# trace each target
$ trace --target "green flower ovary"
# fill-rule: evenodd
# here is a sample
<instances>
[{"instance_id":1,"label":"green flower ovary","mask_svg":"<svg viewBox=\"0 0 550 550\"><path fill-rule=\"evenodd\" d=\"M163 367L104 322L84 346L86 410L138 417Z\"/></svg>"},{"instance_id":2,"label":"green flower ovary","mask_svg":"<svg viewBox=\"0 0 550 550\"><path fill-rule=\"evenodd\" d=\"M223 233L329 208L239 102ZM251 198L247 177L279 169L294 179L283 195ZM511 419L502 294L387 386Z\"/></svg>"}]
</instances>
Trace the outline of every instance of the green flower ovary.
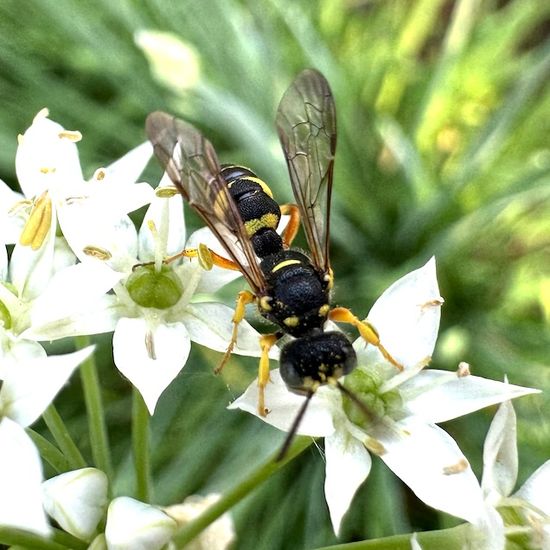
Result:
<instances>
[{"instance_id":1,"label":"green flower ovary","mask_svg":"<svg viewBox=\"0 0 550 550\"><path fill-rule=\"evenodd\" d=\"M344 385L348 389L364 404L366 409L369 411L369 415L350 399L349 397L343 396L343 400L344 410L350 421L363 428L367 428L369 424L377 419L385 416L389 416L395 419L402 407L402 400L398 390L393 390L381 393L380 388L384 381L382 377L375 372L368 372L362 369L358 368L345 377Z\"/></svg>"},{"instance_id":2,"label":"green flower ovary","mask_svg":"<svg viewBox=\"0 0 550 550\"><path fill-rule=\"evenodd\" d=\"M175 305L181 297L183 292L183 287L181 282L177 275L170 267L163 265L159 272L156 271L154 265L144 265L136 268L129 277L126 283L126 288L130 296L134 302L143 307L149 308L166 309Z\"/></svg>"}]
</instances>

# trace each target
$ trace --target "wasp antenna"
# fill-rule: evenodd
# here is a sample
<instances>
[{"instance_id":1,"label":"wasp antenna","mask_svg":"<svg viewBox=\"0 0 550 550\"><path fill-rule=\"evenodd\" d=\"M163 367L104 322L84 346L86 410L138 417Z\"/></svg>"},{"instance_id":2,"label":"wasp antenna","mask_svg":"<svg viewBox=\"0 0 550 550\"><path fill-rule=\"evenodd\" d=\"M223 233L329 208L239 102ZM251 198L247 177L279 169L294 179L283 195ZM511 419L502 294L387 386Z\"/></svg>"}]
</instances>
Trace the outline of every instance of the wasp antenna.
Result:
<instances>
[{"instance_id":1,"label":"wasp antenna","mask_svg":"<svg viewBox=\"0 0 550 550\"><path fill-rule=\"evenodd\" d=\"M313 391L309 391L306 395L306 397L293 422L291 427L283 444L274 462L279 462L283 460L287 453L291 443L295 435L300 423L303 418L307 408L314 393Z\"/></svg>"},{"instance_id":2,"label":"wasp antenna","mask_svg":"<svg viewBox=\"0 0 550 550\"><path fill-rule=\"evenodd\" d=\"M336 381L336 387L347 397L356 405L358 406L365 416L369 421L373 421L375 418L374 414L360 398L358 398L356 394L351 391L338 381Z\"/></svg>"}]
</instances>

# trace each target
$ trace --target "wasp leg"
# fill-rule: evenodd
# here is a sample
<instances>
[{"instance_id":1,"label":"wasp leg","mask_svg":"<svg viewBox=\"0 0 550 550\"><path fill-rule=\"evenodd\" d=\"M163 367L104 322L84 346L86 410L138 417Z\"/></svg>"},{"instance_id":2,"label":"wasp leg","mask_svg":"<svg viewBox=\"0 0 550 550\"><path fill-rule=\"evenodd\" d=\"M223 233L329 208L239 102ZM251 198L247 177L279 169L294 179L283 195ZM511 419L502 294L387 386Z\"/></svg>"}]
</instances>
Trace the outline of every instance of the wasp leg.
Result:
<instances>
[{"instance_id":1,"label":"wasp leg","mask_svg":"<svg viewBox=\"0 0 550 550\"><path fill-rule=\"evenodd\" d=\"M299 228L300 222L300 214L298 206L294 204L285 204L280 206L281 214L290 216L290 219L283 233L283 243L285 248L289 248L297 233Z\"/></svg>"},{"instance_id":2,"label":"wasp leg","mask_svg":"<svg viewBox=\"0 0 550 550\"><path fill-rule=\"evenodd\" d=\"M401 371L403 370L403 366L394 359L381 343L379 336L375 328L367 321L360 321L349 309L341 307L333 308L329 313L329 319L337 322L341 322L351 324L357 328L362 338L369 343L376 346L380 351L384 357L388 361Z\"/></svg>"},{"instance_id":3,"label":"wasp leg","mask_svg":"<svg viewBox=\"0 0 550 550\"><path fill-rule=\"evenodd\" d=\"M199 245L199 248L187 248L172 256L168 257L163 261L166 263L170 263L182 257L193 258L198 258L201 265L207 270L211 269L213 265L229 270L240 271L239 266L234 262L216 253L204 245Z\"/></svg>"},{"instance_id":4,"label":"wasp leg","mask_svg":"<svg viewBox=\"0 0 550 550\"><path fill-rule=\"evenodd\" d=\"M258 413L265 418L269 410L265 407L265 387L270 380L269 357L268 355L271 348L281 336L278 332L271 334L265 334L260 337L261 356L259 364L258 379L258 387L259 391L258 404Z\"/></svg>"},{"instance_id":5,"label":"wasp leg","mask_svg":"<svg viewBox=\"0 0 550 550\"><path fill-rule=\"evenodd\" d=\"M235 312L232 319L233 327L231 339L224 355L219 365L214 372L219 374L227 362L237 341L238 330L238 326L245 316L245 306L255 300L255 295L248 291L240 291L237 297Z\"/></svg>"}]
</instances>

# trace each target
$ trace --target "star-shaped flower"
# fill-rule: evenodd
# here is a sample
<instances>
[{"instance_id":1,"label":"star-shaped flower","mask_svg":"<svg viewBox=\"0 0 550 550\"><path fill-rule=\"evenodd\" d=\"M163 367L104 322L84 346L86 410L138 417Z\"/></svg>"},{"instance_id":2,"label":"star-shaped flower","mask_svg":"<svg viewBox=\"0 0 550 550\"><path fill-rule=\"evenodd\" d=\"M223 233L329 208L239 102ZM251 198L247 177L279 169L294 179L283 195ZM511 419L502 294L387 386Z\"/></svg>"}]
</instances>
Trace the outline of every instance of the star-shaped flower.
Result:
<instances>
[{"instance_id":1,"label":"star-shaped flower","mask_svg":"<svg viewBox=\"0 0 550 550\"><path fill-rule=\"evenodd\" d=\"M325 438L326 467L325 494L333 526L336 533L358 487L368 476L371 466L370 452L378 456L428 505L474 523L484 521L486 513L481 490L468 462L453 439L436 424L464 415L489 405L538 391L468 375L467 369L460 369L457 373L432 369L423 370L430 360L436 342L442 302L436 279L435 262L433 257L425 266L404 276L387 289L374 305L366 319L378 330L382 344L405 369L399 373L384 359L378 349L359 339L354 344L358 359L358 367L345 378L344 385L360 399L371 412L368 416L333 387L323 386L315 393L298 429L298 434ZM278 371L271 372L272 383L266 389L266 402L271 412L262 420L282 430L288 431L305 398L288 391ZM255 381L230 407L244 410L257 415L257 384Z\"/></svg>"},{"instance_id":2,"label":"star-shaped flower","mask_svg":"<svg viewBox=\"0 0 550 550\"><path fill-rule=\"evenodd\" d=\"M207 272L197 260L178 260L166 263L166 257L177 254L186 247L193 248L203 243L212 248L219 246L209 230L203 229L196 232L186 241L182 199L173 186L161 183L147 211L139 233L126 215L122 217L113 225L96 221L101 212L88 206L77 208L79 221L78 230L67 237L75 253L85 265L93 264L119 277L113 287L114 293L106 296L100 307L91 303L93 314L83 315L80 324L73 324L72 329L83 331L91 321L114 331L113 340L114 361L117 367L141 393L149 410L152 415L160 395L185 364L189 355L192 341L218 351L225 351L231 338L233 310L222 304L205 300L203 294L212 292L239 276L239 272L214 268ZM255 356L260 356L259 335L248 323L244 322L239 325L238 341L234 353ZM48 338L52 332L59 334L62 329L59 324L45 324L33 331L33 337ZM47 304L40 311L47 311Z\"/></svg>"},{"instance_id":3,"label":"star-shaped flower","mask_svg":"<svg viewBox=\"0 0 550 550\"><path fill-rule=\"evenodd\" d=\"M525 482L519 490L512 494L517 480L518 468L518 456L516 434L516 416L511 402L507 401L501 404L491 424L484 443L483 458L484 467L481 487L487 504L502 514L502 519L490 526L486 533L487 540L492 544L491 548L499 550L504 549L506 530L515 530L516 535L528 542L529 548L550 548L550 494L547 490L550 486L550 459L541 465Z\"/></svg>"},{"instance_id":4,"label":"star-shaped flower","mask_svg":"<svg viewBox=\"0 0 550 550\"><path fill-rule=\"evenodd\" d=\"M38 296L53 274L54 256L59 248L56 232L58 222L65 237L77 231L77 220L70 216L74 209L68 210L68 205L94 202L101 205L97 219L119 217L121 212L128 213L148 203L151 199L153 191L147 183L134 183L148 162L152 151L149 143L145 142L108 167L98 169L89 181L84 181L76 144L82 137L80 132L66 130L59 124L49 119L47 108L36 115L31 126L20 136L16 157L16 172L24 197L10 190L4 182L0 182L0 196L3 200L0 212L0 226L3 230L1 240L5 243L18 243L12 255L31 281L32 296L25 294L26 299ZM12 279L19 279L18 273L13 270Z\"/></svg>"}]
</instances>

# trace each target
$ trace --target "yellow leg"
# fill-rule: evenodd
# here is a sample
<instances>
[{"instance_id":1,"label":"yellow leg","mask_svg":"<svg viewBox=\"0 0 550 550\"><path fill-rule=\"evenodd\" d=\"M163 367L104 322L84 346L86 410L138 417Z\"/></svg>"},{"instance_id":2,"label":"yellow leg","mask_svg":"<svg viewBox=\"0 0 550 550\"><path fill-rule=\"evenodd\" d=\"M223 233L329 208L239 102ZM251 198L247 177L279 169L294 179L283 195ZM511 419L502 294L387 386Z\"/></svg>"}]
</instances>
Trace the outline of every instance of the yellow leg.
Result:
<instances>
[{"instance_id":1,"label":"yellow leg","mask_svg":"<svg viewBox=\"0 0 550 550\"><path fill-rule=\"evenodd\" d=\"M380 341L379 335L374 327L366 321L359 320L348 308L338 307L331 310L329 314L329 319L337 322L341 322L351 324L357 328L362 338L369 343L376 346L380 351L386 360L387 360L401 371L403 370L403 366L394 359L384 347Z\"/></svg>"},{"instance_id":2,"label":"yellow leg","mask_svg":"<svg viewBox=\"0 0 550 550\"><path fill-rule=\"evenodd\" d=\"M237 297L236 306L232 321L233 323L233 327L231 339L226 351L219 365L214 372L219 374L227 362L237 341L238 329L239 323L244 319L245 313L245 306L255 300L255 295L248 291L240 291Z\"/></svg>"},{"instance_id":3,"label":"yellow leg","mask_svg":"<svg viewBox=\"0 0 550 550\"><path fill-rule=\"evenodd\" d=\"M215 265L222 268L231 270L240 271L240 267L234 262L216 253L204 245L197 248L185 249L177 254L176 254L165 259L165 263L169 263L183 257L192 258L197 257L203 266L207 269L211 269L212 265Z\"/></svg>"},{"instance_id":4,"label":"yellow leg","mask_svg":"<svg viewBox=\"0 0 550 550\"><path fill-rule=\"evenodd\" d=\"M265 387L270 380L269 357L268 355L271 348L276 342L279 337L277 334L267 334L260 337L261 356L259 364L258 379L259 396L258 401L258 411L261 416L267 416L268 410L265 405Z\"/></svg>"},{"instance_id":5,"label":"yellow leg","mask_svg":"<svg viewBox=\"0 0 550 550\"><path fill-rule=\"evenodd\" d=\"M300 223L300 214L299 209L296 205L292 204L285 204L280 207L282 214L290 216L290 219L283 233L283 243L286 249L290 246L296 235L298 231Z\"/></svg>"}]
</instances>

